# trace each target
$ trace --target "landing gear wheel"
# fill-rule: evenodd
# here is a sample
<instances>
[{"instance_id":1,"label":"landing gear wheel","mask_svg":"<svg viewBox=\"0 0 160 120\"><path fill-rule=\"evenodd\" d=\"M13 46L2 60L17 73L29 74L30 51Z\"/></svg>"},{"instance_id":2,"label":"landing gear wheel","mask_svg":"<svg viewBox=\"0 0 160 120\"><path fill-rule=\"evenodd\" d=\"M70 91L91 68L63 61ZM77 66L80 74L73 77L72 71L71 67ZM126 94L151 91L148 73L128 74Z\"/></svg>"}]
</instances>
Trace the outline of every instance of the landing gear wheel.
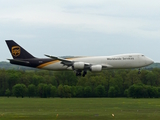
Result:
<instances>
[{"instance_id":1,"label":"landing gear wheel","mask_svg":"<svg viewBox=\"0 0 160 120\"><path fill-rule=\"evenodd\" d=\"M82 71L78 71L78 69L76 72L76 76L81 76L81 74L84 78L85 76L87 73L88 72L84 70L82 74Z\"/></svg>"},{"instance_id":2,"label":"landing gear wheel","mask_svg":"<svg viewBox=\"0 0 160 120\"><path fill-rule=\"evenodd\" d=\"M76 76L81 76L81 71L76 71Z\"/></svg>"},{"instance_id":3,"label":"landing gear wheel","mask_svg":"<svg viewBox=\"0 0 160 120\"><path fill-rule=\"evenodd\" d=\"M139 68L138 74L141 74L141 70Z\"/></svg>"},{"instance_id":4,"label":"landing gear wheel","mask_svg":"<svg viewBox=\"0 0 160 120\"><path fill-rule=\"evenodd\" d=\"M87 71L84 71L82 76L83 76L84 78L87 73Z\"/></svg>"}]
</instances>

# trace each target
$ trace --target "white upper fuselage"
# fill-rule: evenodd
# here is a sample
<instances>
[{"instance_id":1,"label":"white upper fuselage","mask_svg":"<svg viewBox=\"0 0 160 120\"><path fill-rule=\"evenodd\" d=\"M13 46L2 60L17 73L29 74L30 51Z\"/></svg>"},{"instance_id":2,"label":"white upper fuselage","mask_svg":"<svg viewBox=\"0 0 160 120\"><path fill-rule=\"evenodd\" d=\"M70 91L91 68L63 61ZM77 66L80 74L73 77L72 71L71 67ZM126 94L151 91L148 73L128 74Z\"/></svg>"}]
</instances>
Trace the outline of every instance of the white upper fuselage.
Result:
<instances>
[{"instance_id":1,"label":"white upper fuselage","mask_svg":"<svg viewBox=\"0 0 160 120\"><path fill-rule=\"evenodd\" d=\"M123 69L128 68L139 68L147 66L153 63L153 59L152 61L151 59L147 57L142 54L120 54L122 55L105 56L101 56L85 57L78 57L66 59L68 60L76 62L83 62L87 64L87 63L91 65L102 65L104 70L106 68L114 69L119 68ZM47 64L42 67L43 66L37 67L39 68L51 70L72 70L72 67L64 66L66 65L61 64L61 61L57 60L54 61L49 64Z\"/></svg>"}]
</instances>

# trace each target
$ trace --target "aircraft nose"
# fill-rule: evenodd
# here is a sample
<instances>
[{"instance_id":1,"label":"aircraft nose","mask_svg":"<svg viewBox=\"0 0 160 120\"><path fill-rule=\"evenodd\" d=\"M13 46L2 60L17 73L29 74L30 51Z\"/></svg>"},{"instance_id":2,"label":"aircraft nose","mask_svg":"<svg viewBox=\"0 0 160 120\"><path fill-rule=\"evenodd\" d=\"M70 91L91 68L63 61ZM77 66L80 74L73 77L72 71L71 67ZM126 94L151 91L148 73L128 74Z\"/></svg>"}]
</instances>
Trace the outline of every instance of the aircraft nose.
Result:
<instances>
[{"instance_id":1,"label":"aircraft nose","mask_svg":"<svg viewBox=\"0 0 160 120\"><path fill-rule=\"evenodd\" d=\"M148 58L146 60L146 64L149 65L153 64L154 62L152 59Z\"/></svg>"}]
</instances>

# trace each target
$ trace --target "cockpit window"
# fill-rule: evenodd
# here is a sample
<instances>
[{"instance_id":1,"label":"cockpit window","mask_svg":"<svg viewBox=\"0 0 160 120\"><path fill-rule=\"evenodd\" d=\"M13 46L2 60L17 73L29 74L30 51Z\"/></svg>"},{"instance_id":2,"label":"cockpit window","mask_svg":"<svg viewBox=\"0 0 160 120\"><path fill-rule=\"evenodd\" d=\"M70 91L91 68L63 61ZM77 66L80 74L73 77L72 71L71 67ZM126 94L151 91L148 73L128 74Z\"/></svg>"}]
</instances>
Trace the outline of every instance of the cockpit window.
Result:
<instances>
[{"instance_id":1,"label":"cockpit window","mask_svg":"<svg viewBox=\"0 0 160 120\"><path fill-rule=\"evenodd\" d=\"M142 55L143 57L145 56L143 55Z\"/></svg>"}]
</instances>

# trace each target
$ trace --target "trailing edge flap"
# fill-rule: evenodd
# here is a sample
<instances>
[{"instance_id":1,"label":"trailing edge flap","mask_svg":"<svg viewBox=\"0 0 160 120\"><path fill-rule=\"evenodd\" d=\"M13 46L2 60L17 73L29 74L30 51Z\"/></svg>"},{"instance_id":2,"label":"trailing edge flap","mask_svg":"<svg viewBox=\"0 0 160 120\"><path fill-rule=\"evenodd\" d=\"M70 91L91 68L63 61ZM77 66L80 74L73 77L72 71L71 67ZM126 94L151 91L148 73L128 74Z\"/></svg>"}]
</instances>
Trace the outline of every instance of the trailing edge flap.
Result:
<instances>
[{"instance_id":1,"label":"trailing edge flap","mask_svg":"<svg viewBox=\"0 0 160 120\"><path fill-rule=\"evenodd\" d=\"M74 61L65 59L64 58L60 58L55 56L46 55L45 53L45 56L51 58L55 60L59 60L63 62L60 62L65 65L70 66L72 65Z\"/></svg>"},{"instance_id":2,"label":"trailing edge flap","mask_svg":"<svg viewBox=\"0 0 160 120\"><path fill-rule=\"evenodd\" d=\"M29 63L29 61L24 61L16 59L6 59L9 60L11 62L16 62L25 63Z\"/></svg>"}]
</instances>

